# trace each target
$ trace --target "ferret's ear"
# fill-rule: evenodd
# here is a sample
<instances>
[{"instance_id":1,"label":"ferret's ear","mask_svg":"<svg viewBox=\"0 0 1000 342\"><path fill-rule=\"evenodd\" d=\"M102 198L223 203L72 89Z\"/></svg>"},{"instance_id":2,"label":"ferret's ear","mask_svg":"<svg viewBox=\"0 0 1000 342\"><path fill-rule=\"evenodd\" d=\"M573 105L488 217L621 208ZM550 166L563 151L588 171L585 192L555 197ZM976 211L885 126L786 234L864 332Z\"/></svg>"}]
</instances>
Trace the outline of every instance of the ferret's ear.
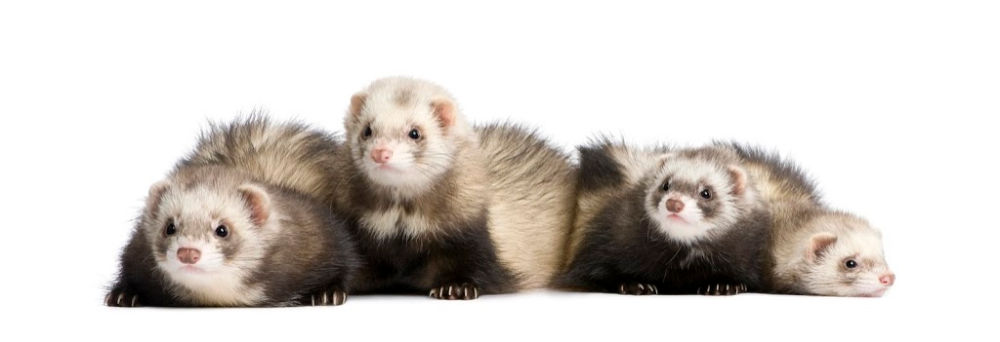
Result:
<instances>
[{"instance_id":1,"label":"ferret's ear","mask_svg":"<svg viewBox=\"0 0 1000 342\"><path fill-rule=\"evenodd\" d=\"M256 225L261 226L265 224L270 216L271 206L270 198L264 189L259 186L251 184L244 184L238 188L238 189L251 212L251 219Z\"/></svg>"},{"instance_id":2,"label":"ferret's ear","mask_svg":"<svg viewBox=\"0 0 1000 342\"><path fill-rule=\"evenodd\" d=\"M354 117L358 117L361 113L367 99L368 94L364 93L357 93L352 96L349 110L349 114Z\"/></svg>"},{"instance_id":3,"label":"ferret's ear","mask_svg":"<svg viewBox=\"0 0 1000 342\"><path fill-rule=\"evenodd\" d=\"M451 100L445 99L439 99L431 101L431 108L434 115L439 122L442 128L447 128L452 126L455 122L456 118L455 107Z\"/></svg>"},{"instance_id":4,"label":"ferret's ear","mask_svg":"<svg viewBox=\"0 0 1000 342\"><path fill-rule=\"evenodd\" d=\"M162 180L152 185L149 190L146 200L146 209L147 213L153 213L157 211L163 200L163 196L170 187L171 183L166 180Z\"/></svg>"},{"instance_id":5,"label":"ferret's ear","mask_svg":"<svg viewBox=\"0 0 1000 342\"><path fill-rule=\"evenodd\" d=\"M828 232L824 232L818 233L810 237L806 252L806 259L811 262L815 261L819 257L832 245L837 241L837 236Z\"/></svg>"},{"instance_id":6,"label":"ferret's ear","mask_svg":"<svg viewBox=\"0 0 1000 342\"><path fill-rule=\"evenodd\" d=\"M665 166L671 158L672 159L675 155L675 153L671 152L670 152L659 155L657 158L657 162L656 164L657 168L661 168Z\"/></svg>"},{"instance_id":7,"label":"ferret's ear","mask_svg":"<svg viewBox=\"0 0 1000 342\"><path fill-rule=\"evenodd\" d=\"M741 167L734 165L730 165L727 167L733 186L733 194L738 196L742 195L746 192L748 185L748 178L746 173Z\"/></svg>"}]
</instances>

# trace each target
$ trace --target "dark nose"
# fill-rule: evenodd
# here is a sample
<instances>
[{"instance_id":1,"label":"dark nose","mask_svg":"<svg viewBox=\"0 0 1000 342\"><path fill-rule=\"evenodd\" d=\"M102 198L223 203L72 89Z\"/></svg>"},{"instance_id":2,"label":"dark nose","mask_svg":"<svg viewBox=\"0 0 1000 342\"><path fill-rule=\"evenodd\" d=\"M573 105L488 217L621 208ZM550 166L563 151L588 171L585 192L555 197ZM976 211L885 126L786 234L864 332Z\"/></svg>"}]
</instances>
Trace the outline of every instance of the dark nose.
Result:
<instances>
[{"instance_id":1,"label":"dark nose","mask_svg":"<svg viewBox=\"0 0 1000 342\"><path fill-rule=\"evenodd\" d=\"M200 252L198 249L190 248L180 248L177 252L177 256L180 261L185 264L194 264L198 262L200 258Z\"/></svg>"},{"instance_id":2,"label":"dark nose","mask_svg":"<svg viewBox=\"0 0 1000 342\"><path fill-rule=\"evenodd\" d=\"M669 212L678 213L683 210L685 205L682 201L674 199L668 199L666 203L666 206Z\"/></svg>"},{"instance_id":3,"label":"dark nose","mask_svg":"<svg viewBox=\"0 0 1000 342\"><path fill-rule=\"evenodd\" d=\"M882 275L879 279L882 284L886 286L890 286L894 284L895 277L893 273L889 273L889 274Z\"/></svg>"}]
</instances>

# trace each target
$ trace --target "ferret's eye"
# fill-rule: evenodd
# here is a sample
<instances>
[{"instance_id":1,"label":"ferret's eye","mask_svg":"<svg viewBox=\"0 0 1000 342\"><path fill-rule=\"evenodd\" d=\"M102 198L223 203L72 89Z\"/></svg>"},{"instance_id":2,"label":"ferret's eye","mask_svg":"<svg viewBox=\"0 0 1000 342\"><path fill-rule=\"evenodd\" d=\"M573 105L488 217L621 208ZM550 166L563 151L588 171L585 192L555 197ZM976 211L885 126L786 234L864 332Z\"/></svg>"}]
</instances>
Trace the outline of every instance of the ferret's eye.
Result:
<instances>
[{"instance_id":1,"label":"ferret's eye","mask_svg":"<svg viewBox=\"0 0 1000 342\"><path fill-rule=\"evenodd\" d=\"M670 181L668 180L663 184L662 189L664 191L669 191L670 187Z\"/></svg>"},{"instance_id":2,"label":"ferret's eye","mask_svg":"<svg viewBox=\"0 0 1000 342\"><path fill-rule=\"evenodd\" d=\"M700 194L702 198L706 199L710 199L712 198L712 194L710 190L706 189L704 189Z\"/></svg>"},{"instance_id":3,"label":"ferret's eye","mask_svg":"<svg viewBox=\"0 0 1000 342\"><path fill-rule=\"evenodd\" d=\"M419 131L416 129L412 129L408 134L409 137L414 140L418 140L421 136Z\"/></svg>"},{"instance_id":4,"label":"ferret's eye","mask_svg":"<svg viewBox=\"0 0 1000 342\"><path fill-rule=\"evenodd\" d=\"M176 228L175 224L171 221L165 226L164 230L164 234L170 236L168 235L172 235L176 233Z\"/></svg>"},{"instance_id":5,"label":"ferret's eye","mask_svg":"<svg viewBox=\"0 0 1000 342\"><path fill-rule=\"evenodd\" d=\"M850 259L845 262L845 266L849 269L853 269L857 267L858 265L856 261L852 259Z\"/></svg>"},{"instance_id":6,"label":"ferret's eye","mask_svg":"<svg viewBox=\"0 0 1000 342\"><path fill-rule=\"evenodd\" d=\"M371 126L366 126L366 127L363 133L363 137L368 138L372 136L373 132Z\"/></svg>"},{"instance_id":7,"label":"ferret's eye","mask_svg":"<svg viewBox=\"0 0 1000 342\"><path fill-rule=\"evenodd\" d=\"M221 238L225 238L228 234L228 228L224 225L219 225L215 230L215 234Z\"/></svg>"}]
</instances>

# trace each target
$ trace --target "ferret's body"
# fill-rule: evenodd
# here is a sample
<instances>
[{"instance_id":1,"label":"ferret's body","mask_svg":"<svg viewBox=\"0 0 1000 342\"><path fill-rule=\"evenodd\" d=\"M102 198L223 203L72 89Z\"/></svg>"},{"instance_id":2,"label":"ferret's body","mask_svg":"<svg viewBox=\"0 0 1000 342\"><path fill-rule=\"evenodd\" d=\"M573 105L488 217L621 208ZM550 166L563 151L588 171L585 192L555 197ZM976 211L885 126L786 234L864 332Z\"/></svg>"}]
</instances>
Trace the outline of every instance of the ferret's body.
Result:
<instances>
[{"instance_id":1,"label":"ferret's body","mask_svg":"<svg viewBox=\"0 0 1000 342\"><path fill-rule=\"evenodd\" d=\"M290 188L311 189L315 183L310 178L286 178L289 165L274 159L281 144L289 154L280 158L287 161L311 162L309 154L298 154L293 142L284 138L256 139L263 136L280 136L292 130L305 130L302 126L268 124L265 120L249 120L224 128L215 128L199 145L192 157L181 162L167 178L151 187L144 209L131 240L123 252L119 277L107 297L107 304L114 306L281 306L304 304L340 304L345 301L351 278L359 263L352 237L342 221L335 217L327 206L315 197ZM251 131L262 134L241 135Z\"/></svg>"},{"instance_id":2,"label":"ferret's body","mask_svg":"<svg viewBox=\"0 0 1000 342\"><path fill-rule=\"evenodd\" d=\"M895 277L886 264L882 247L881 234L866 221L854 215L830 209L822 203L814 185L797 166L773 154L750 146L718 143L718 147L728 149L740 155L750 178L756 181L762 199L768 203L772 220L772 237L769 248L770 255L767 275L768 291L779 293L845 296L880 296L894 283Z\"/></svg>"},{"instance_id":3,"label":"ferret's body","mask_svg":"<svg viewBox=\"0 0 1000 342\"><path fill-rule=\"evenodd\" d=\"M578 219L577 243L570 264L560 282L561 287L579 290L614 292L626 294L733 294L761 288L769 221L765 207L756 196L753 185L739 168L737 156L722 150L711 148L668 151L662 148L641 150L620 144L604 142L581 148L580 202L582 218Z\"/></svg>"},{"instance_id":4,"label":"ferret's body","mask_svg":"<svg viewBox=\"0 0 1000 342\"><path fill-rule=\"evenodd\" d=\"M572 181L574 170L565 155L550 147L532 132L514 125L495 125L473 128L457 110L453 98L439 87L420 80L393 78L377 81L353 98L345 123L347 134L337 170L342 177L337 187L345 190L333 201L336 210L357 222L361 251L370 267L356 281L358 289L376 292L393 291L429 291L432 297L447 299L473 299L480 294L510 292L520 289L547 286L561 265L574 209Z\"/></svg>"},{"instance_id":5,"label":"ferret's body","mask_svg":"<svg viewBox=\"0 0 1000 342\"><path fill-rule=\"evenodd\" d=\"M270 122L266 117L254 114L243 120L239 120L227 125L211 125L210 129L203 133L195 149L187 158L178 163L178 168L197 165L225 165L249 174L261 182L290 189L328 203L336 191L333 184L336 178L333 174L336 165L335 154L340 143L330 134L305 125L292 122L278 124Z\"/></svg>"}]
</instances>

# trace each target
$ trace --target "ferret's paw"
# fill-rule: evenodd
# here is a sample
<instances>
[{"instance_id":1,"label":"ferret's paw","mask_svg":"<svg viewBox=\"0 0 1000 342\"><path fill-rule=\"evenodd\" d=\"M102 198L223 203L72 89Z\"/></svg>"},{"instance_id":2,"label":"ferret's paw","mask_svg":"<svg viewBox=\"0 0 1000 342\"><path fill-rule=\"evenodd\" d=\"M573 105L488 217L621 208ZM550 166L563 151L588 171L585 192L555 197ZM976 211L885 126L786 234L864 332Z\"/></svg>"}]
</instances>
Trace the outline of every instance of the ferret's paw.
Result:
<instances>
[{"instance_id":1,"label":"ferret's paw","mask_svg":"<svg viewBox=\"0 0 1000 342\"><path fill-rule=\"evenodd\" d=\"M344 304L347 299L347 292L344 291L337 288L331 288L311 294L309 299L312 306L338 306Z\"/></svg>"},{"instance_id":2,"label":"ferret's paw","mask_svg":"<svg viewBox=\"0 0 1000 342\"><path fill-rule=\"evenodd\" d=\"M140 305L138 298L138 295L128 293L124 291L118 290L113 290L106 296L104 301L105 305L115 307L136 307Z\"/></svg>"},{"instance_id":3,"label":"ferret's paw","mask_svg":"<svg viewBox=\"0 0 1000 342\"><path fill-rule=\"evenodd\" d=\"M712 284L697 289L697 294L701 295L716 296L728 296L748 292L747 286L743 284Z\"/></svg>"},{"instance_id":4,"label":"ferret's paw","mask_svg":"<svg viewBox=\"0 0 1000 342\"><path fill-rule=\"evenodd\" d=\"M429 291L429 296L436 299L455 300L471 300L479 297L479 291L478 287L472 284L465 283L458 285L454 284L444 285L439 287L433 288Z\"/></svg>"},{"instance_id":5,"label":"ferret's paw","mask_svg":"<svg viewBox=\"0 0 1000 342\"><path fill-rule=\"evenodd\" d=\"M655 295L659 293L657 286L652 284L636 283L624 283L620 285L618 290L619 294L628 295Z\"/></svg>"}]
</instances>

